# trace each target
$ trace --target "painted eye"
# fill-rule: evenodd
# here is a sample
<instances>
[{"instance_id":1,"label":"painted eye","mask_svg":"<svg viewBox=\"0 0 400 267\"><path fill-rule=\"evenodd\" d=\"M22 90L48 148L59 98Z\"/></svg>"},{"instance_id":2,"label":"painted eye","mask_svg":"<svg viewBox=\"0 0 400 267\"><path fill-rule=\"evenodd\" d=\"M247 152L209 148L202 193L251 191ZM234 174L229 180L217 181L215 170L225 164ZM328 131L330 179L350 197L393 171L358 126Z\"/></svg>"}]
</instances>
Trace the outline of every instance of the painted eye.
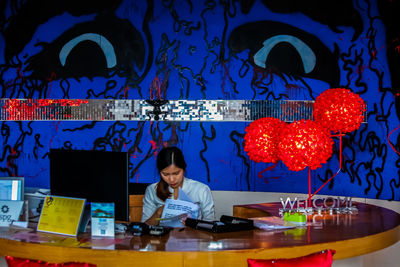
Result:
<instances>
[{"instance_id":1,"label":"painted eye","mask_svg":"<svg viewBox=\"0 0 400 267\"><path fill-rule=\"evenodd\" d=\"M305 73L310 73L314 68L316 64L316 58L315 54L310 47L298 38L290 35L278 35L268 39L263 42L263 46L254 56L254 63L260 67L265 68L267 67L266 64L268 57L273 49L281 44L290 44L289 49L295 49L295 52L297 52L301 59L303 68Z\"/></svg>"},{"instance_id":2,"label":"painted eye","mask_svg":"<svg viewBox=\"0 0 400 267\"><path fill-rule=\"evenodd\" d=\"M59 54L59 58L62 66L65 66L67 58L73 48L74 48L80 43L84 41L91 41L97 44L101 49L104 54L107 64L107 68L111 68L116 66L117 62L116 55L113 47L111 43L103 36L99 34L91 33L86 33L74 38L65 44L62 48Z\"/></svg>"},{"instance_id":3,"label":"painted eye","mask_svg":"<svg viewBox=\"0 0 400 267\"><path fill-rule=\"evenodd\" d=\"M228 45L231 54L235 55L247 51L249 62L256 67L268 70L273 73L290 75L296 78L311 78L325 82L332 87L337 86L340 80L340 72L338 64L338 60L339 56L338 47L334 45L332 51L316 36L290 25L281 22L271 21L258 21L241 25L234 29L231 33L228 39ZM247 57L244 53L242 56Z\"/></svg>"},{"instance_id":4,"label":"painted eye","mask_svg":"<svg viewBox=\"0 0 400 267\"><path fill-rule=\"evenodd\" d=\"M146 53L144 41L139 32L130 21L118 18L113 15L97 16L94 21L84 22L75 25L63 33L57 38L50 43L41 43L36 45L42 46L42 51L27 59L27 65L25 69L29 77L45 80L55 76L58 79L62 79L86 77L90 79L94 77L109 77L115 73L121 76L138 76L144 65Z\"/></svg>"}]
</instances>

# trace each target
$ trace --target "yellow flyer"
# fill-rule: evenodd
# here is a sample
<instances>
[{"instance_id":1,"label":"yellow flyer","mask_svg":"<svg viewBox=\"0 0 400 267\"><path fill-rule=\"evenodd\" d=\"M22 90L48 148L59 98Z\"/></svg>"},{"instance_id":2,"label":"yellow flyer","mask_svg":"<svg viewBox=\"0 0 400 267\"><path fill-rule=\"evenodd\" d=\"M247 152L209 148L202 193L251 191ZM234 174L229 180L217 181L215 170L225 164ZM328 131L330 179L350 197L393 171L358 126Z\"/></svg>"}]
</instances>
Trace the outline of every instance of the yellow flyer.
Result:
<instances>
[{"instance_id":1,"label":"yellow flyer","mask_svg":"<svg viewBox=\"0 0 400 267\"><path fill-rule=\"evenodd\" d=\"M78 232L78 229L85 203L85 199L64 197L56 196L46 196L43 205L37 228L37 232L38 231L61 234L73 236L76 236Z\"/></svg>"}]
</instances>

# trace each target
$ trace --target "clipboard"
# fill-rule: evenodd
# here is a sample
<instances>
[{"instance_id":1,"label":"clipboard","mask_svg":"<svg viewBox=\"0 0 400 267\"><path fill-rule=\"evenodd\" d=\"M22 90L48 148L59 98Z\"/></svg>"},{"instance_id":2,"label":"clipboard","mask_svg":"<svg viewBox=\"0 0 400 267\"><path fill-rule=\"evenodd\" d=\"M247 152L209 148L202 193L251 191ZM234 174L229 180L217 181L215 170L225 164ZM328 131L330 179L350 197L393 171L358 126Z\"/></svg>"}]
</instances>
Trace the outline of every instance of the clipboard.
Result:
<instances>
[{"instance_id":1,"label":"clipboard","mask_svg":"<svg viewBox=\"0 0 400 267\"><path fill-rule=\"evenodd\" d=\"M71 236L76 236L78 232L78 228L80 223L84 208L86 199L55 196L50 195L45 197L43 205L37 227L37 231L66 235Z\"/></svg>"}]
</instances>

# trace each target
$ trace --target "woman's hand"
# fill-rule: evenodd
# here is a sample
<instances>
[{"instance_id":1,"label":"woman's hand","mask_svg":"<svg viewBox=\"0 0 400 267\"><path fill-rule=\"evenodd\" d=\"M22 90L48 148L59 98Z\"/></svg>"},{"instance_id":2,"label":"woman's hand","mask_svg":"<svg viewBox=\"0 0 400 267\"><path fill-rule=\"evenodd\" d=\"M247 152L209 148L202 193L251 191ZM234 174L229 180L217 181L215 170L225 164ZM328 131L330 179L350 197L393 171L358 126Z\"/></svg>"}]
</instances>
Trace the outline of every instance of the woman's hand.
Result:
<instances>
[{"instance_id":1,"label":"woman's hand","mask_svg":"<svg viewBox=\"0 0 400 267\"><path fill-rule=\"evenodd\" d=\"M181 222L184 227L185 225L185 223L186 219L190 216L187 214L181 218Z\"/></svg>"},{"instance_id":2,"label":"woman's hand","mask_svg":"<svg viewBox=\"0 0 400 267\"><path fill-rule=\"evenodd\" d=\"M161 218L163 211L163 210L165 206L164 205L160 207L156 210L155 214L157 215L157 218Z\"/></svg>"}]
</instances>

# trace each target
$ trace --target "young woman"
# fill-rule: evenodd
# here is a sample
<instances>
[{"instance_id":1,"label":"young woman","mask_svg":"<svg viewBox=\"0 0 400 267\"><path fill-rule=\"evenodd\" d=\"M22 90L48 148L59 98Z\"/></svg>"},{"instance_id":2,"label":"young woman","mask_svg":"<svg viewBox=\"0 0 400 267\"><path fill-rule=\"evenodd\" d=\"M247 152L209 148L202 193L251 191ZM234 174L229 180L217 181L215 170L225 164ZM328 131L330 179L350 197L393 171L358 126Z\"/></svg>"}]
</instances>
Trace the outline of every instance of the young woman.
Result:
<instances>
[{"instance_id":1,"label":"young woman","mask_svg":"<svg viewBox=\"0 0 400 267\"><path fill-rule=\"evenodd\" d=\"M179 195L179 188L197 204L199 205L199 217L196 219L207 220L213 220L215 219L213 198L209 187L202 183L185 177L186 163L182 151L176 147L169 147L161 149L157 157L157 168L160 174L160 181L152 184L147 187L143 201L143 208L142 221L150 225L158 225L157 218L161 218L166 198L171 198L178 199Z\"/></svg>"}]
</instances>

